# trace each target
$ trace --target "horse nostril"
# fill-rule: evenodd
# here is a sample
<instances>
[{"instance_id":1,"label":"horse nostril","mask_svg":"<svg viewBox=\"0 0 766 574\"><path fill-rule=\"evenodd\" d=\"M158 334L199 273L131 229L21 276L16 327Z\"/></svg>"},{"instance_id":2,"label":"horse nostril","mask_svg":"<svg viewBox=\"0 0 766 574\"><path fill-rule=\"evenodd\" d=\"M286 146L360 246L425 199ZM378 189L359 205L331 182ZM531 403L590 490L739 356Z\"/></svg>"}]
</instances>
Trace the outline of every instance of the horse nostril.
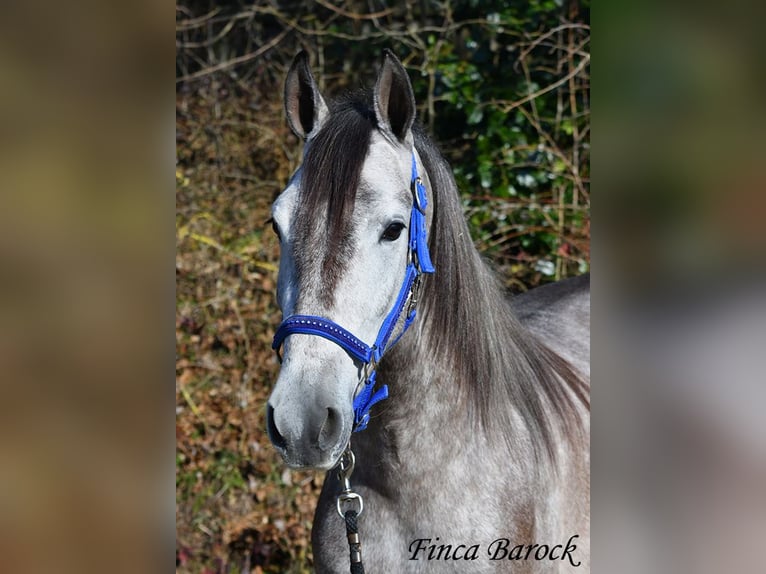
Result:
<instances>
[{"instance_id":1,"label":"horse nostril","mask_svg":"<svg viewBox=\"0 0 766 574\"><path fill-rule=\"evenodd\" d=\"M277 428L274 418L274 409L271 404L267 404L267 432L272 442L277 448L284 449L286 446L286 441Z\"/></svg>"},{"instance_id":2,"label":"horse nostril","mask_svg":"<svg viewBox=\"0 0 766 574\"><path fill-rule=\"evenodd\" d=\"M327 407L327 415L320 429L318 440L320 450L329 450L336 446L342 430L342 419L338 410Z\"/></svg>"}]
</instances>

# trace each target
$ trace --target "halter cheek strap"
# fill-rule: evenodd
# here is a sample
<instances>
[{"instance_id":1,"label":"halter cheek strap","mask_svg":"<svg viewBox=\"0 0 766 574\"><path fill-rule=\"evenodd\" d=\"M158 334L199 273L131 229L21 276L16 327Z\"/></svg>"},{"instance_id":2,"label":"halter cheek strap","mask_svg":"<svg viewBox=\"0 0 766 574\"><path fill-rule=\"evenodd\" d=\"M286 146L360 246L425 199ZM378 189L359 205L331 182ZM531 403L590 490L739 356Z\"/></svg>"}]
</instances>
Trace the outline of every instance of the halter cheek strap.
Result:
<instances>
[{"instance_id":1,"label":"halter cheek strap","mask_svg":"<svg viewBox=\"0 0 766 574\"><path fill-rule=\"evenodd\" d=\"M425 216L428 203L425 188L418 174L416 158L413 150L411 187L413 198L409 229L408 262L403 282L393 306L383 321L373 346L368 345L347 330L330 319L311 315L293 315L285 319L276 331L272 345L281 361L280 349L285 339L292 334L308 334L322 337L338 345L362 364L362 375L358 385L362 387L354 398L354 432L364 430L369 422L369 413L372 406L388 397L388 387L384 385L376 390L376 380L377 366L386 351L395 345L415 319L418 293L422 273L435 273L428 249Z\"/></svg>"}]
</instances>

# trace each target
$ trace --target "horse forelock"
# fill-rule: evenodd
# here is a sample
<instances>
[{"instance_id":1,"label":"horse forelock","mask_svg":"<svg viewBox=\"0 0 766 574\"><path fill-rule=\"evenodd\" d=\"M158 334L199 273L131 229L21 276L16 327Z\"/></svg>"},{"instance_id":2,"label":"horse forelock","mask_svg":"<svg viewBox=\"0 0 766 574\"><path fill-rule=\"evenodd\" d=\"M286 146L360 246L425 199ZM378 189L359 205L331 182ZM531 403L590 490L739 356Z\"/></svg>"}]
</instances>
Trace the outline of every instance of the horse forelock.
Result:
<instances>
[{"instance_id":1,"label":"horse forelock","mask_svg":"<svg viewBox=\"0 0 766 574\"><path fill-rule=\"evenodd\" d=\"M329 119L308 145L301 170L301 194L297 212L295 245L298 279L301 283L309 281L321 304L331 307L334 302L334 292L349 260L353 254L351 240L354 231L353 212L361 177L373 130L376 124L370 93L357 91L331 103Z\"/></svg>"}]
</instances>

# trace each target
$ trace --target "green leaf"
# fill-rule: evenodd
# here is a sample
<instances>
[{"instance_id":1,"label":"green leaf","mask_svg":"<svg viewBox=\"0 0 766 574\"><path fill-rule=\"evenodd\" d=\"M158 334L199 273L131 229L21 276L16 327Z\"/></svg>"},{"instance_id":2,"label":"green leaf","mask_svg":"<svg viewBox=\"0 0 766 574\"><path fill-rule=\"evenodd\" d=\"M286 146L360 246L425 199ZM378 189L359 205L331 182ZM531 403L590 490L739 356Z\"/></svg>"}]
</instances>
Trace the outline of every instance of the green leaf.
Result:
<instances>
[{"instance_id":1,"label":"green leaf","mask_svg":"<svg viewBox=\"0 0 766 574\"><path fill-rule=\"evenodd\" d=\"M474 125L480 123L483 118L483 110L480 106L475 106L469 115L466 122L470 125Z\"/></svg>"}]
</instances>

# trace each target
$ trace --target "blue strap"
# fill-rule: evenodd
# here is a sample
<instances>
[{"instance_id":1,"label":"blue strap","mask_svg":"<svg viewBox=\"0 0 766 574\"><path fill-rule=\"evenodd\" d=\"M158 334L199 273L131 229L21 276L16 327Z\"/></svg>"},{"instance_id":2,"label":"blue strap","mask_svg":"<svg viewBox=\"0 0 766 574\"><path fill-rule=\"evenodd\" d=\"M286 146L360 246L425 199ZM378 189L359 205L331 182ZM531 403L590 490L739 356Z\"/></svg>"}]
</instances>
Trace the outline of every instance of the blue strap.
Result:
<instances>
[{"instance_id":1,"label":"blue strap","mask_svg":"<svg viewBox=\"0 0 766 574\"><path fill-rule=\"evenodd\" d=\"M425 218L425 212L428 205L426 190L418 174L415 156L413 151L412 160L412 180L414 204L411 214L410 237L409 248L416 257L421 273L434 273L435 269L431 260L427 242L427 234Z\"/></svg>"},{"instance_id":2,"label":"blue strap","mask_svg":"<svg viewBox=\"0 0 766 574\"><path fill-rule=\"evenodd\" d=\"M370 419L370 410L372 406L388 397L388 386L384 385L373 393L376 382L376 377L377 373L373 372L365 383L362 389L355 398L353 403L354 415L354 433L365 429Z\"/></svg>"},{"instance_id":3,"label":"blue strap","mask_svg":"<svg viewBox=\"0 0 766 574\"><path fill-rule=\"evenodd\" d=\"M419 175L417 167L417 163L414 151L414 149L412 154L411 169L411 182L414 183L419 180ZM419 207L420 207L424 213L427 206L427 198L423 197L418 197L418 202L425 201L425 203L421 203Z\"/></svg>"},{"instance_id":4,"label":"blue strap","mask_svg":"<svg viewBox=\"0 0 766 574\"><path fill-rule=\"evenodd\" d=\"M405 278L400 289L397 299L391 310L383 322L374 346L376 351L374 351L376 362L378 362L389 346L389 340L397 323L398 323L405 304L412 288L413 283L418 274L414 264L410 263L406 269Z\"/></svg>"},{"instance_id":5,"label":"blue strap","mask_svg":"<svg viewBox=\"0 0 766 574\"><path fill-rule=\"evenodd\" d=\"M367 345L347 330L335 323L321 317L309 315L292 315L281 323L275 334L272 344L272 349L278 350L287 336L294 334L305 334L321 336L337 344L362 363L369 363L373 355L373 349Z\"/></svg>"}]
</instances>

